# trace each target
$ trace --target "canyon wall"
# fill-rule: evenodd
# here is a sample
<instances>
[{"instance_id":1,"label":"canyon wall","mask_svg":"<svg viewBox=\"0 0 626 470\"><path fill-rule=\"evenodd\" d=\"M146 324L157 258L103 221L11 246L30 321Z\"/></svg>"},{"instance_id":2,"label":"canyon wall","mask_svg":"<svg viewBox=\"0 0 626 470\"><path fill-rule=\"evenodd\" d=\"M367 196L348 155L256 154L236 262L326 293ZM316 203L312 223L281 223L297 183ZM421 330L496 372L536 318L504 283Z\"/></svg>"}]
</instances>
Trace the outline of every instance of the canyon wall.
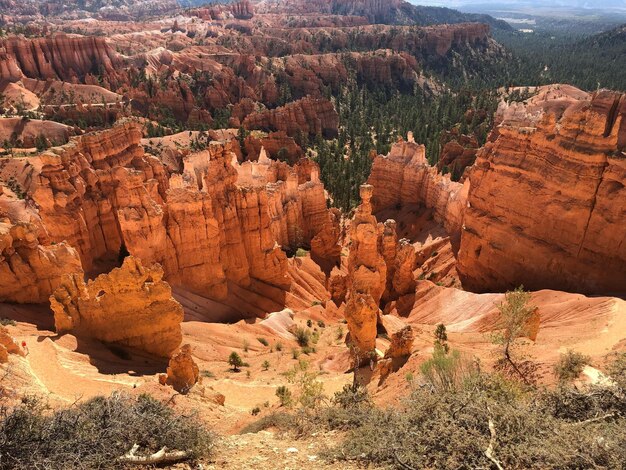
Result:
<instances>
[{"instance_id":1,"label":"canyon wall","mask_svg":"<svg viewBox=\"0 0 626 470\"><path fill-rule=\"evenodd\" d=\"M411 135L407 141L400 141L393 145L390 152L387 156L380 155L375 157L368 183L373 186L372 204L374 213L387 209L410 204L420 205L433 210L434 218L445 227L449 234L458 234L461 229L464 209L466 202L468 186L463 184L451 181L450 175L441 175L436 168L429 165L425 153L425 147L414 142Z\"/></svg>"},{"instance_id":2,"label":"canyon wall","mask_svg":"<svg viewBox=\"0 0 626 470\"><path fill-rule=\"evenodd\" d=\"M477 161L469 177L470 187L458 261L458 270L465 288L478 292L506 290L520 285L533 290L546 288L593 294L625 294L626 288L626 95L603 90L591 95L569 86L552 86L543 88L525 103L502 104L497 115L498 126L485 147L479 151Z\"/></svg>"},{"instance_id":3,"label":"canyon wall","mask_svg":"<svg viewBox=\"0 0 626 470\"><path fill-rule=\"evenodd\" d=\"M319 180L317 167L308 163L291 167L285 163L271 161L265 156L254 162L238 163L229 141L211 142L207 150L185 156L183 172L170 175L160 160L144 153L140 145L141 133L139 126L131 121L122 121L111 129L74 138L70 143L30 158L0 159L0 179L13 181L34 208L48 244L55 245L47 251L59 254L76 249L85 271L102 271L114 266L126 254L135 255L147 265L158 263L163 266L167 280L196 294L210 299L223 300L229 295L229 283L252 290L279 303L290 285L285 250L292 251L299 247L310 247L314 238L328 241L329 256L334 255L339 235L333 224L335 218L327 208L323 185ZM52 289L48 288L32 298L39 300ZM74 270L80 270L80 264L67 264ZM23 285L28 281L17 280L12 284ZM0 268L4 273L6 261Z\"/></svg>"},{"instance_id":4,"label":"canyon wall","mask_svg":"<svg viewBox=\"0 0 626 470\"><path fill-rule=\"evenodd\" d=\"M56 34L50 37L30 39L15 36L0 40L0 78L15 81L24 77L42 79L56 79L73 82L81 80L88 74L115 74L115 68L121 65L121 58L111 47L107 45L105 37L92 37L73 36L62 34Z\"/></svg>"}]
</instances>

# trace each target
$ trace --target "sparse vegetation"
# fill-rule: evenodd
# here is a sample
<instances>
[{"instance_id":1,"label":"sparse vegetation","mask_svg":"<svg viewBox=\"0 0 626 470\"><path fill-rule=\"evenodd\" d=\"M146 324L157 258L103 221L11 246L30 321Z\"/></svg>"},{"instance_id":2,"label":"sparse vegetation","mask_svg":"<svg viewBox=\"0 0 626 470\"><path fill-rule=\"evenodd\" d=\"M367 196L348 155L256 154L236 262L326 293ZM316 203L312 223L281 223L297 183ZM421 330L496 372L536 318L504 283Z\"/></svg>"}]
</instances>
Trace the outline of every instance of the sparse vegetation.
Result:
<instances>
[{"instance_id":1,"label":"sparse vegetation","mask_svg":"<svg viewBox=\"0 0 626 470\"><path fill-rule=\"evenodd\" d=\"M560 356L559 362L555 365L554 372L559 382L570 382L579 378L584 368L590 361L589 357L574 351L568 351Z\"/></svg>"},{"instance_id":2,"label":"sparse vegetation","mask_svg":"<svg viewBox=\"0 0 626 470\"><path fill-rule=\"evenodd\" d=\"M239 372L240 368L244 366L244 362L241 357L237 353L233 351L230 355L228 361L229 364L232 368L234 372Z\"/></svg>"},{"instance_id":3,"label":"sparse vegetation","mask_svg":"<svg viewBox=\"0 0 626 470\"><path fill-rule=\"evenodd\" d=\"M263 370L266 371L269 369L270 365L271 365L269 361L265 360L262 365Z\"/></svg>"},{"instance_id":4,"label":"sparse vegetation","mask_svg":"<svg viewBox=\"0 0 626 470\"><path fill-rule=\"evenodd\" d=\"M292 395L290 390L285 386L279 386L276 390L276 395L279 399L280 403L281 406L286 407L291 406L292 402Z\"/></svg>"},{"instance_id":5,"label":"sparse vegetation","mask_svg":"<svg viewBox=\"0 0 626 470\"><path fill-rule=\"evenodd\" d=\"M501 345L503 357L501 362L504 369L508 366L523 380L529 384L529 379L526 373L522 370L513 356L513 347L517 339L526 336L531 336L531 319L537 308L530 304L531 296L529 292L524 291L523 286L506 293L504 302L499 304L500 317L496 326L501 331L493 336L494 343Z\"/></svg>"},{"instance_id":6,"label":"sparse vegetation","mask_svg":"<svg viewBox=\"0 0 626 470\"><path fill-rule=\"evenodd\" d=\"M257 340L263 345L267 347L269 344L268 340L262 337L257 338Z\"/></svg>"},{"instance_id":7,"label":"sparse vegetation","mask_svg":"<svg viewBox=\"0 0 626 470\"><path fill-rule=\"evenodd\" d=\"M299 346L304 347L308 347L311 340L311 334L307 329L300 327L296 327L293 332L294 335Z\"/></svg>"},{"instance_id":8,"label":"sparse vegetation","mask_svg":"<svg viewBox=\"0 0 626 470\"><path fill-rule=\"evenodd\" d=\"M109 397L97 397L64 409L52 411L43 400L27 396L14 408L0 407L0 468L22 470L26 468L65 469L69 468L81 470L122 468L118 459L129 451L135 443L140 447L136 455L150 455L165 447L169 450L183 451L188 458L195 459L208 456L215 440L194 415L180 415L162 403L147 395L132 397L115 393Z\"/></svg>"},{"instance_id":9,"label":"sparse vegetation","mask_svg":"<svg viewBox=\"0 0 626 470\"><path fill-rule=\"evenodd\" d=\"M0 319L0 325L5 326L14 326L17 324L14 320L7 318L3 318L5 317L1 318Z\"/></svg>"}]
</instances>

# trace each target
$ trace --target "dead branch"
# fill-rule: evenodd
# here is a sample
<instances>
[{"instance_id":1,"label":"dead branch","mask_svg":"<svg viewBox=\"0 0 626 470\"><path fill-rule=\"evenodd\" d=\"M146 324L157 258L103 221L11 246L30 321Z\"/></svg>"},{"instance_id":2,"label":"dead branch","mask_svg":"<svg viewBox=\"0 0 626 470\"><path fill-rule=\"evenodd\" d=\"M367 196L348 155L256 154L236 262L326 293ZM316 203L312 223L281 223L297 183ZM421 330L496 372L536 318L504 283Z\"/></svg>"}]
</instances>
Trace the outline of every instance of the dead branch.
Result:
<instances>
[{"instance_id":1,"label":"dead branch","mask_svg":"<svg viewBox=\"0 0 626 470\"><path fill-rule=\"evenodd\" d=\"M492 419L490 417L488 423L491 436L489 444L487 448L484 453L487 458L500 470L504 470L502 466L499 461L495 458L494 453L494 448L496 441L496 433L495 426Z\"/></svg>"},{"instance_id":2,"label":"dead branch","mask_svg":"<svg viewBox=\"0 0 626 470\"><path fill-rule=\"evenodd\" d=\"M616 413L610 413L594 418L593 418L582 421L572 423L568 423L569 425L574 426L579 426L591 423L605 420L616 416Z\"/></svg>"},{"instance_id":3,"label":"dead branch","mask_svg":"<svg viewBox=\"0 0 626 470\"><path fill-rule=\"evenodd\" d=\"M190 459L192 455L190 451L170 451L168 452L166 447L151 455L147 456L139 456L135 454L139 449L139 445L134 444L130 450L124 455L116 459L121 463L130 463L140 465L171 464Z\"/></svg>"}]
</instances>

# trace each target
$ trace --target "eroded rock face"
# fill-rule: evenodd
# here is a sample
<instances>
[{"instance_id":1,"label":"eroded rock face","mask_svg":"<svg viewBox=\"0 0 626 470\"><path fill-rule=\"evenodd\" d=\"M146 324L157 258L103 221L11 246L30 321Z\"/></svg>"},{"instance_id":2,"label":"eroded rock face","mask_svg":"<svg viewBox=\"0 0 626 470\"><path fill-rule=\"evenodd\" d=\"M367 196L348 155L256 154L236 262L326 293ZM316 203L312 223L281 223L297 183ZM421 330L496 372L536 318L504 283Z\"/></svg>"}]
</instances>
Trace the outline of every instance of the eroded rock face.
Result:
<instances>
[{"instance_id":1,"label":"eroded rock face","mask_svg":"<svg viewBox=\"0 0 626 470\"><path fill-rule=\"evenodd\" d=\"M450 180L450 175L441 175L436 168L429 165L425 153L425 147L414 142L411 135L408 141L400 141L392 146L390 153L386 156L376 156L374 160L368 183L374 187L372 200L373 209L375 213L385 209L397 207L407 204L417 204L433 210L435 220L443 224L449 234L460 233L468 187Z\"/></svg>"},{"instance_id":2,"label":"eroded rock face","mask_svg":"<svg viewBox=\"0 0 626 470\"><path fill-rule=\"evenodd\" d=\"M228 296L230 283L256 292L274 302L273 308L278 307L290 285L286 252L313 245L319 259L338 256L337 216L327 209L324 188L318 177L319 170L313 162L305 161L292 167L285 163L272 161L263 153L258 162L237 163L232 141L212 142L205 151L182 156L179 172L172 174L158 158L145 154L140 144L141 132L137 124L130 121L122 121L111 129L75 138L68 144L28 159L0 159L0 179L13 181L24 197L34 202L33 216L38 220L50 251L60 255L68 245L76 248L86 272L95 267L114 265L125 251L141 259L147 265L161 263L168 281L202 297L222 301ZM42 300L51 293L44 289L42 295L24 294L24 300ZM47 270L54 277L56 270Z\"/></svg>"},{"instance_id":3,"label":"eroded rock face","mask_svg":"<svg viewBox=\"0 0 626 470\"><path fill-rule=\"evenodd\" d=\"M535 290L547 288L593 294L626 293L626 157L626 96L605 90L590 95L567 85L541 88L538 94L524 103L503 104L498 113L499 125L484 148L479 151L477 162L469 178L471 183L458 260L458 270L465 288L475 291L503 291L523 284L525 288Z\"/></svg>"},{"instance_id":4,"label":"eroded rock face","mask_svg":"<svg viewBox=\"0 0 626 470\"><path fill-rule=\"evenodd\" d=\"M16 198L15 194L9 189L0 185L0 302L35 303L45 303L50 295L60 284L64 276L73 273L83 273L77 251L66 243L52 244L43 230L37 217L26 205L24 201Z\"/></svg>"},{"instance_id":5,"label":"eroded rock face","mask_svg":"<svg viewBox=\"0 0 626 470\"><path fill-rule=\"evenodd\" d=\"M293 137L301 133L308 135L322 135L326 137L333 137L337 135L339 122L339 117L332 103L325 99L304 98L276 109L263 111L249 115L243 120L243 126L251 130L255 129L269 131L283 131Z\"/></svg>"},{"instance_id":6,"label":"eroded rock face","mask_svg":"<svg viewBox=\"0 0 626 470\"><path fill-rule=\"evenodd\" d=\"M10 335L8 331L4 326L0 326L0 364L8 362L10 354L15 354L23 356L25 354L20 347Z\"/></svg>"},{"instance_id":7,"label":"eroded rock face","mask_svg":"<svg viewBox=\"0 0 626 470\"><path fill-rule=\"evenodd\" d=\"M0 41L0 78L4 79L15 80L25 77L43 79L58 79L73 82L83 79L87 75L99 70L104 74L115 74L115 68L122 63L120 57L106 42L105 38L92 36L78 37L57 34L49 37L30 39L14 36Z\"/></svg>"},{"instance_id":8,"label":"eroded rock face","mask_svg":"<svg viewBox=\"0 0 626 470\"><path fill-rule=\"evenodd\" d=\"M163 280L163 270L158 264L146 269L137 258L127 257L121 267L86 283L80 275L68 276L50 298L51 306L54 313L56 330L60 334L70 332L78 336L84 336L115 344L119 344L138 349L157 356L168 357L179 347L182 340L181 323L184 317L181 305L173 299L170 286Z\"/></svg>"},{"instance_id":9,"label":"eroded rock face","mask_svg":"<svg viewBox=\"0 0 626 470\"><path fill-rule=\"evenodd\" d=\"M183 394L187 394L190 390L199 380L199 369L191 354L191 346L187 344L182 346L179 352L175 355L171 357L169 363L166 374L160 376L160 382L164 385L170 385L177 391Z\"/></svg>"}]
</instances>

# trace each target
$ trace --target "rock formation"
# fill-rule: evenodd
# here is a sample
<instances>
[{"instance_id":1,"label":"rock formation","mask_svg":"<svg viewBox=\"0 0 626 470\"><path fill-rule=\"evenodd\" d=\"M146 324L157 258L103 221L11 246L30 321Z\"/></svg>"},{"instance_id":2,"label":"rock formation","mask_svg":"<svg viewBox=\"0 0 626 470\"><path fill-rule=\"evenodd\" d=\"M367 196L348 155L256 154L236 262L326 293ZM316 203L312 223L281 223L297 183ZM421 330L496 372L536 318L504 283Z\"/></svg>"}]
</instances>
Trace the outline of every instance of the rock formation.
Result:
<instances>
[{"instance_id":1,"label":"rock formation","mask_svg":"<svg viewBox=\"0 0 626 470\"><path fill-rule=\"evenodd\" d=\"M27 39L13 36L0 41L0 79L6 79L14 81L25 77L41 79L57 79L73 82L81 80L88 74L92 74L99 70L105 74L116 74L116 69L122 62L120 57L106 42L105 38L92 36L82 37L70 36L63 34L56 35L43 38Z\"/></svg>"},{"instance_id":2,"label":"rock formation","mask_svg":"<svg viewBox=\"0 0 626 470\"><path fill-rule=\"evenodd\" d=\"M10 189L0 184L0 302L35 303L45 303L50 295L60 284L66 274L83 273L77 251L66 243L51 244L49 236L42 229L35 214L31 213L23 200L18 199ZM9 180L16 191L20 191L14 180Z\"/></svg>"},{"instance_id":3,"label":"rock formation","mask_svg":"<svg viewBox=\"0 0 626 470\"><path fill-rule=\"evenodd\" d=\"M498 125L486 146L479 151L475 166L469 177L471 183L458 258L458 270L465 288L475 291L502 291L521 285L532 290L547 288L593 294L626 292L626 189L626 97L618 92L601 91L590 95L567 85L540 88L538 94L524 103L501 104L497 117Z\"/></svg>"},{"instance_id":4,"label":"rock formation","mask_svg":"<svg viewBox=\"0 0 626 470\"><path fill-rule=\"evenodd\" d=\"M468 187L456 182L452 182L449 175L442 175L438 172L436 167L431 167L426 159L425 147L414 142L411 135L407 141L400 141L392 146L390 153L386 156L379 156L375 157L368 183L373 186L372 206L375 213L385 209L411 204L419 205L433 210L434 218L443 225L450 234L459 233L461 228Z\"/></svg>"},{"instance_id":5,"label":"rock formation","mask_svg":"<svg viewBox=\"0 0 626 470\"><path fill-rule=\"evenodd\" d=\"M0 364L7 363L9 358L9 354L15 354L23 356L25 354L20 347L10 335L8 331L4 326L0 326Z\"/></svg>"},{"instance_id":6,"label":"rock formation","mask_svg":"<svg viewBox=\"0 0 626 470\"><path fill-rule=\"evenodd\" d=\"M179 352L170 358L167 369L167 373L159 377L160 382L164 385L171 385L178 393L187 394L190 390L199 380L199 369L191 354L191 346L187 344L182 346Z\"/></svg>"},{"instance_id":7,"label":"rock formation","mask_svg":"<svg viewBox=\"0 0 626 470\"><path fill-rule=\"evenodd\" d=\"M301 133L308 135L322 135L326 137L333 137L337 135L339 122L339 117L332 103L325 99L304 98L298 101L290 103L277 109L264 111L252 114L246 117L243 122L243 126L248 129L255 129L269 131L283 131L293 137Z\"/></svg>"},{"instance_id":8,"label":"rock formation","mask_svg":"<svg viewBox=\"0 0 626 470\"><path fill-rule=\"evenodd\" d=\"M121 253L127 252L139 258L147 265L158 263L162 265L167 279L173 284L203 297L222 301L227 299L229 282L273 300L272 309L279 308L289 284L286 252L313 245L316 256L333 264L340 248L337 214L327 209L325 193L315 164L304 161L292 168L285 163L271 161L265 156L258 162L238 163L230 141L212 142L206 150L185 156L181 172L170 176L164 164L155 157L145 154L140 145L141 133L138 125L130 121L122 121L111 129L75 138L68 144L28 159L0 159L0 178L11 181L37 208L35 215L40 222L50 252L62 255L69 245L78 251L85 271L98 267L115 265ZM40 295L25 291L23 299L40 300L50 294L49 288ZM24 281L14 280L8 284L17 295ZM56 279L58 272L67 273L58 269L45 271ZM240 312L249 316L257 311Z\"/></svg>"},{"instance_id":9,"label":"rock formation","mask_svg":"<svg viewBox=\"0 0 626 470\"><path fill-rule=\"evenodd\" d=\"M70 332L79 337L89 337L108 343L123 345L162 357L168 357L179 347L182 340L181 325L183 318L183 310L180 304L172 298L171 288L163 279L163 269L157 265L146 269L137 258L127 257L122 266L85 284L81 275L68 276L50 298L51 306L54 313L56 330L60 334Z\"/></svg>"}]
</instances>

